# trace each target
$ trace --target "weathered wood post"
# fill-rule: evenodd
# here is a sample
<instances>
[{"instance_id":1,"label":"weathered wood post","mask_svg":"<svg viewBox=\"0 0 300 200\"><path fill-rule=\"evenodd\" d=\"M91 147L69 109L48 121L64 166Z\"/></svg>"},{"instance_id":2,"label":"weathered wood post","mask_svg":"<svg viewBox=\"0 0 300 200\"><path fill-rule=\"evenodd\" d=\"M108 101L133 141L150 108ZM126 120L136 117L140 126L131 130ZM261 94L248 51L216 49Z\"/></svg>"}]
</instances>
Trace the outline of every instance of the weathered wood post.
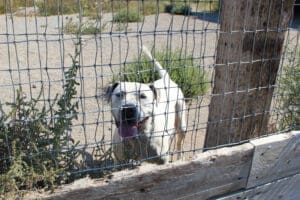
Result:
<instances>
[{"instance_id":1,"label":"weathered wood post","mask_svg":"<svg viewBox=\"0 0 300 200\"><path fill-rule=\"evenodd\" d=\"M204 148L225 144L239 142L246 139L266 133L270 108L276 77L280 63L280 58L284 41L285 34L292 16L294 0L223 0L220 6L220 32L217 49L217 53L213 94L209 109L209 118Z\"/></svg>"}]
</instances>

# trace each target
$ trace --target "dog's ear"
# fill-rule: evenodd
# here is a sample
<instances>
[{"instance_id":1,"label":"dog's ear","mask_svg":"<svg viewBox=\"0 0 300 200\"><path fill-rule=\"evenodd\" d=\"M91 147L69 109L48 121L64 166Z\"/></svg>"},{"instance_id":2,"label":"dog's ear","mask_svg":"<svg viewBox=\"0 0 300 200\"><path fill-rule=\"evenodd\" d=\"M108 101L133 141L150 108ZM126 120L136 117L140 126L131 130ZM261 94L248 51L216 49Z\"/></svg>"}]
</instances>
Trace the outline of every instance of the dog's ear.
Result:
<instances>
[{"instance_id":1,"label":"dog's ear","mask_svg":"<svg viewBox=\"0 0 300 200\"><path fill-rule=\"evenodd\" d=\"M112 101L111 100L112 94L114 90L119 84L120 83L114 83L110 85L106 88L106 91L104 95L104 97L107 101L108 102Z\"/></svg>"},{"instance_id":2,"label":"dog's ear","mask_svg":"<svg viewBox=\"0 0 300 200\"><path fill-rule=\"evenodd\" d=\"M159 91L153 86L155 85L150 84L149 86L152 91L154 95L154 100L155 98L156 102L159 102L159 98L160 96Z\"/></svg>"}]
</instances>

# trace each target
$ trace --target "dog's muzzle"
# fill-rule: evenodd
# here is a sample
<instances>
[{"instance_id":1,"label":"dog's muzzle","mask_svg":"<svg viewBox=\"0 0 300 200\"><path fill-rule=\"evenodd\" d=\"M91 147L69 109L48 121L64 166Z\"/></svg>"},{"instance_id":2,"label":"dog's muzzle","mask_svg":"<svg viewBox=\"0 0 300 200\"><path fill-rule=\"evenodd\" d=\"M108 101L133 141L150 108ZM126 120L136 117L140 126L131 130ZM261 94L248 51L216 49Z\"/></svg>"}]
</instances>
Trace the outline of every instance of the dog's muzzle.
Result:
<instances>
[{"instance_id":1,"label":"dog's muzzle","mask_svg":"<svg viewBox=\"0 0 300 200\"><path fill-rule=\"evenodd\" d=\"M138 116L138 110L136 106L137 105L131 104L125 104L120 108L121 120L124 123L130 126L137 124Z\"/></svg>"},{"instance_id":2,"label":"dog's muzzle","mask_svg":"<svg viewBox=\"0 0 300 200\"><path fill-rule=\"evenodd\" d=\"M120 121L116 121L116 123L118 130L119 135L124 138L132 138L138 135L138 130L141 125L149 118L147 117L145 118L140 121L139 120L139 115L137 106L133 104L124 104L120 109Z\"/></svg>"}]
</instances>

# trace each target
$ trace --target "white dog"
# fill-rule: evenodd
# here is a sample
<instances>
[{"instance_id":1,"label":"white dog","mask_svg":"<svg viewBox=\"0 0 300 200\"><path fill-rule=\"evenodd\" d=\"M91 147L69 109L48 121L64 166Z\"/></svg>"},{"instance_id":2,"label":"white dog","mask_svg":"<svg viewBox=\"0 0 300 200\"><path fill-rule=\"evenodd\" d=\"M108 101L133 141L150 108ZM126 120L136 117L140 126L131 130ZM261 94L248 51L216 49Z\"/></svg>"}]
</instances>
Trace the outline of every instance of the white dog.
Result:
<instances>
[{"instance_id":1,"label":"white dog","mask_svg":"<svg viewBox=\"0 0 300 200\"><path fill-rule=\"evenodd\" d=\"M135 159L142 160L147 159L147 161L162 164L170 160L168 153L170 149L170 144L176 136L176 148L178 152L177 158L179 158L179 153L182 148L182 142L184 138L186 129L185 110L185 102L183 93L171 79L167 71L163 69L159 62L154 59L149 51L146 47L142 47L142 50L153 63L156 70L162 79L157 80L152 84L145 84L134 82L122 82L113 84L107 88L106 95L107 99L111 104L111 110L117 126L113 136L113 153L117 162L127 161L131 159Z\"/></svg>"}]
</instances>

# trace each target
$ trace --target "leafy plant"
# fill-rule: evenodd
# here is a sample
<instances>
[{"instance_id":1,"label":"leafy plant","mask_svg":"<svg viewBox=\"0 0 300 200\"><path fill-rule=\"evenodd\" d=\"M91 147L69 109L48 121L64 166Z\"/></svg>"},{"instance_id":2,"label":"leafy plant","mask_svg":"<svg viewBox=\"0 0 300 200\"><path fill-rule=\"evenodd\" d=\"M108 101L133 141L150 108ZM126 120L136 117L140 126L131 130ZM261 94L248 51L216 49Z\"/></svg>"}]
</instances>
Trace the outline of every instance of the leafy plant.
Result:
<instances>
[{"instance_id":1,"label":"leafy plant","mask_svg":"<svg viewBox=\"0 0 300 200\"><path fill-rule=\"evenodd\" d=\"M286 66L283 68L283 72L282 76L279 80L279 103L280 119L279 124L281 130L286 128L300 130L300 62L299 58L300 54L300 50L295 54L298 55L296 62L292 61L290 62L291 66Z\"/></svg>"},{"instance_id":2,"label":"leafy plant","mask_svg":"<svg viewBox=\"0 0 300 200\"><path fill-rule=\"evenodd\" d=\"M37 105L41 101L42 88L38 97L27 100L26 96L21 87L17 90L15 102L5 104L11 107L10 112L6 113L1 106L0 113L0 183L0 193L3 194L24 189L35 187L43 187L52 188L56 185L71 179L70 171L76 169L78 165L76 161L78 154L76 147L79 144L73 140L68 133L73 120L77 117L78 102L72 102L77 92L75 87L79 84L75 78L80 67L78 60L80 53L79 48L79 44L76 44L75 57L71 56L73 65L64 73L65 78L64 91L61 96L57 95L53 103L48 107Z\"/></svg>"},{"instance_id":3,"label":"leafy plant","mask_svg":"<svg viewBox=\"0 0 300 200\"><path fill-rule=\"evenodd\" d=\"M170 75L173 81L177 83L184 93L185 97L189 98L194 97L200 95L204 95L207 91L209 87L207 73L197 65L194 61L192 56L184 56L180 51L170 52L165 51L161 51L154 54L156 60L160 62L162 66L166 68ZM150 83L158 79L159 77L158 73L154 70L153 63L145 56L143 56L139 59L136 58L131 64L126 65L121 73L120 77L113 76L113 83L119 79L122 81L129 81L133 82L137 81L143 83Z\"/></svg>"}]
</instances>

